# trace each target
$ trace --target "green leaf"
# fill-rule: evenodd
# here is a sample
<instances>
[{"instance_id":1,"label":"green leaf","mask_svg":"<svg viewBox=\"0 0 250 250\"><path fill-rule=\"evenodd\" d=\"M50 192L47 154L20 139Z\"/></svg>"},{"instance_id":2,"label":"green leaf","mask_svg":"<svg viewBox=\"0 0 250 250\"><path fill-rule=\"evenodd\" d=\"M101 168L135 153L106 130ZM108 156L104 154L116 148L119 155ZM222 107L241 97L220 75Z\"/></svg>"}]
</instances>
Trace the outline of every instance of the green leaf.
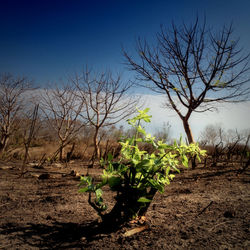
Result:
<instances>
[{"instance_id":1,"label":"green leaf","mask_svg":"<svg viewBox=\"0 0 250 250\"><path fill-rule=\"evenodd\" d=\"M173 163L172 165L171 163L171 168L175 170L176 172L180 173L180 170L177 168L175 163Z\"/></svg>"},{"instance_id":2,"label":"green leaf","mask_svg":"<svg viewBox=\"0 0 250 250\"><path fill-rule=\"evenodd\" d=\"M138 165L138 167L141 167L139 168L144 167L149 168L153 166L154 162L154 160L150 159L145 159L141 161L140 162Z\"/></svg>"},{"instance_id":3,"label":"green leaf","mask_svg":"<svg viewBox=\"0 0 250 250\"><path fill-rule=\"evenodd\" d=\"M81 176L80 179L81 182L80 185L85 185L86 184L91 185L92 183L92 177L90 176Z\"/></svg>"},{"instance_id":4,"label":"green leaf","mask_svg":"<svg viewBox=\"0 0 250 250\"><path fill-rule=\"evenodd\" d=\"M106 162L102 157L100 160L100 164L103 168L105 166Z\"/></svg>"},{"instance_id":5,"label":"green leaf","mask_svg":"<svg viewBox=\"0 0 250 250\"><path fill-rule=\"evenodd\" d=\"M198 154L196 156L198 161L201 162L201 160Z\"/></svg>"},{"instance_id":6,"label":"green leaf","mask_svg":"<svg viewBox=\"0 0 250 250\"><path fill-rule=\"evenodd\" d=\"M101 189L100 188L96 190L95 191L97 201L98 200L101 198L103 193Z\"/></svg>"},{"instance_id":7,"label":"green leaf","mask_svg":"<svg viewBox=\"0 0 250 250\"><path fill-rule=\"evenodd\" d=\"M107 205L106 204L102 204L101 207L102 211L105 211L107 209Z\"/></svg>"},{"instance_id":8,"label":"green leaf","mask_svg":"<svg viewBox=\"0 0 250 250\"><path fill-rule=\"evenodd\" d=\"M142 134L146 136L146 133L144 129L139 125L137 128L137 131Z\"/></svg>"},{"instance_id":9,"label":"green leaf","mask_svg":"<svg viewBox=\"0 0 250 250\"><path fill-rule=\"evenodd\" d=\"M85 187L78 190L79 193L83 193L89 191L88 187Z\"/></svg>"},{"instance_id":10,"label":"green leaf","mask_svg":"<svg viewBox=\"0 0 250 250\"><path fill-rule=\"evenodd\" d=\"M93 184L89 185L83 188L79 189L80 194L81 193L86 192L94 192L95 188Z\"/></svg>"},{"instance_id":11,"label":"green leaf","mask_svg":"<svg viewBox=\"0 0 250 250\"><path fill-rule=\"evenodd\" d=\"M150 109L151 108L147 108L143 110L144 113L148 113Z\"/></svg>"},{"instance_id":12,"label":"green leaf","mask_svg":"<svg viewBox=\"0 0 250 250\"><path fill-rule=\"evenodd\" d=\"M174 174L170 174L169 177L172 181L173 180L175 176Z\"/></svg>"},{"instance_id":13,"label":"green leaf","mask_svg":"<svg viewBox=\"0 0 250 250\"><path fill-rule=\"evenodd\" d=\"M110 153L108 153L108 161L112 161L113 159L113 155Z\"/></svg>"},{"instance_id":14,"label":"green leaf","mask_svg":"<svg viewBox=\"0 0 250 250\"><path fill-rule=\"evenodd\" d=\"M160 193L163 193L164 191L164 185L159 183L155 180L154 179L150 179L149 182L153 188L157 189Z\"/></svg>"},{"instance_id":15,"label":"green leaf","mask_svg":"<svg viewBox=\"0 0 250 250\"><path fill-rule=\"evenodd\" d=\"M145 197L141 197L136 201L138 202L145 203L149 203L153 201L149 199L148 199Z\"/></svg>"},{"instance_id":16,"label":"green leaf","mask_svg":"<svg viewBox=\"0 0 250 250\"><path fill-rule=\"evenodd\" d=\"M186 155L183 155L182 158L182 164L186 167L188 168L188 159Z\"/></svg>"},{"instance_id":17,"label":"green leaf","mask_svg":"<svg viewBox=\"0 0 250 250\"><path fill-rule=\"evenodd\" d=\"M121 181L120 177L112 177L108 179L108 183L111 188L115 188L114 187L119 185Z\"/></svg>"}]
</instances>

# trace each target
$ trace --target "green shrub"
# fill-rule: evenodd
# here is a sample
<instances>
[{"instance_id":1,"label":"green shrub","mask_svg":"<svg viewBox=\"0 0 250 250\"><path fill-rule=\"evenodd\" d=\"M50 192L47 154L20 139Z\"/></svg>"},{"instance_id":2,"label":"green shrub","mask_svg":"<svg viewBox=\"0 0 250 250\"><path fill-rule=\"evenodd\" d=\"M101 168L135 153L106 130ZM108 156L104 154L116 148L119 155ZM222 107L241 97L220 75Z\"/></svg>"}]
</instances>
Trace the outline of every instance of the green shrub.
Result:
<instances>
[{"instance_id":1,"label":"green shrub","mask_svg":"<svg viewBox=\"0 0 250 250\"><path fill-rule=\"evenodd\" d=\"M182 165L188 168L189 158L195 156L199 161L199 156L205 154L205 150L200 150L197 144L191 144L188 146L183 144L181 139L179 144L168 145L160 141L155 141L155 138L148 134L141 125L142 122L149 123L151 117L147 114L150 109L138 110L139 114L132 119L128 120L128 124L135 128L136 134L130 138L125 138L120 142L121 146L121 155L118 160L114 160L111 153L106 161L101 160L101 164L104 168L102 176L102 182L95 184L91 176L86 176L81 178L80 188L80 192L89 192L89 204L96 210L103 220L120 222L124 222L136 217L144 216L157 191L163 193L166 185L170 184L170 182L174 177L173 172L180 172L179 167ZM110 189L116 192L116 203L109 213L106 212L107 207L102 196L103 192L101 187L108 185ZM149 144L154 148L154 152L150 153L139 149L138 143L145 143ZM91 195L94 192L95 198L93 201Z\"/></svg>"}]
</instances>

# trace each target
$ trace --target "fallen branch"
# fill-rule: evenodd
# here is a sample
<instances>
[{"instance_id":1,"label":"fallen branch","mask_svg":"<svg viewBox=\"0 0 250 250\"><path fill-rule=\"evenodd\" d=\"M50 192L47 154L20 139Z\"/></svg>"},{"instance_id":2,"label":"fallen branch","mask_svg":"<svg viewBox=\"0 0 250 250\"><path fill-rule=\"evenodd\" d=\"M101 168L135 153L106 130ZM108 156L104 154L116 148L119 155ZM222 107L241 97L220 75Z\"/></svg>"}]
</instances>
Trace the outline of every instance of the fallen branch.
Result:
<instances>
[{"instance_id":1,"label":"fallen branch","mask_svg":"<svg viewBox=\"0 0 250 250\"><path fill-rule=\"evenodd\" d=\"M149 226L147 225L143 225L145 226L141 226L130 230L125 232L123 235L123 237L129 237L137 233L139 233L149 228Z\"/></svg>"}]
</instances>

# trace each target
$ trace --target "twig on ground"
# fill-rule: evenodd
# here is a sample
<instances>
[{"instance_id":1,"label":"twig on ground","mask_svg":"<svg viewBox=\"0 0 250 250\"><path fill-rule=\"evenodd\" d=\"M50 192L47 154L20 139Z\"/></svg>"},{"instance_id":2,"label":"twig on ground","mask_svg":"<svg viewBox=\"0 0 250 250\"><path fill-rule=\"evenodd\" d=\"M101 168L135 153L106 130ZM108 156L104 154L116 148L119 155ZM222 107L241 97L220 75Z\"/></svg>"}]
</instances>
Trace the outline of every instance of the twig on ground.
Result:
<instances>
[{"instance_id":1,"label":"twig on ground","mask_svg":"<svg viewBox=\"0 0 250 250\"><path fill-rule=\"evenodd\" d=\"M149 226L147 225L143 225L145 226L141 226L125 232L123 235L123 237L129 237L137 233L139 233L149 228Z\"/></svg>"},{"instance_id":2,"label":"twig on ground","mask_svg":"<svg viewBox=\"0 0 250 250\"><path fill-rule=\"evenodd\" d=\"M212 205L213 201L210 202L210 203L197 214L196 217L200 215L204 212L205 212L206 209Z\"/></svg>"},{"instance_id":3,"label":"twig on ground","mask_svg":"<svg viewBox=\"0 0 250 250\"><path fill-rule=\"evenodd\" d=\"M211 232L216 228L219 226L227 223L227 221L226 221L219 223L215 225L211 228L208 230Z\"/></svg>"}]
</instances>

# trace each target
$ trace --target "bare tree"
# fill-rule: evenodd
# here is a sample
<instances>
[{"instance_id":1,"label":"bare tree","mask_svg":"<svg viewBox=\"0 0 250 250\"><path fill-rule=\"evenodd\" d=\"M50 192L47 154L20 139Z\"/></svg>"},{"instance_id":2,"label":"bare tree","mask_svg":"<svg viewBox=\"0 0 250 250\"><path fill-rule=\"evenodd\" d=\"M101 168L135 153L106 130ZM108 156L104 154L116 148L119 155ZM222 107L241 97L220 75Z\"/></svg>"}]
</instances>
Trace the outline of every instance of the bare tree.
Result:
<instances>
[{"instance_id":1,"label":"bare tree","mask_svg":"<svg viewBox=\"0 0 250 250\"><path fill-rule=\"evenodd\" d=\"M211 157L212 162L212 166L216 166L219 161L230 163L237 161L240 157L240 161L244 163L245 158L247 155L248 145L250 137L249 130L241 131L234 130L230 129L226 130L219 125L214 125L210 124L205 127L201 134L199 138L200 145L206 148L207 152L207 156L206 160Z\"/></svg>"},{"instance_id":2,"label":"bare tree","mask_svg":"<svg viewBox=\"0 0 250 250\"><path fill-rule=\"evenodd\" d=\"M83 105L77 99L75 90L69 85L64 85L61 87L56 86L52 89L46 89L41 92L41 108L45 115L50 125L56 132L59 142L59 148L57 151L56 156L59 152L59 160L62 161L64 152L63 152L66 145L68 145L75 137L84 124L83 122L80 122L80 114L82 111Z\"/></svg>"},{"instance_id":3,"label":"bare tree","mask_svg":"<svg viewBox=\"0 0 250 250\"><path fill-rule=\"evenodd\" d=\"M21 176L25 175L24 174L25 166L28 158L30 145L36 134L38 130L38 126L36 126L38 115L39 104L36 104L31 115L28 114L26 121L27 119L26 125L23 131L23 141L25 149L24 157L23 162L21 169Z\"/></svg>"},{"instance_id":4,"label":"bare tree","mask_svg":"<svg viewBox=\"0 0 250 250\"><path fill-rule=\"evenodd\" d=\"M220 124L212 125L214 124L208 124L201 133L200 137L199 138L199 142L202 147L205 147L207 151L207 156L206 154L204 166L207 166L208 162L208 160L211 160L211 166L216 166L218 162L221 157L223 158L226 148L225 140L226 136L226 132L222 127Z\"/></svg>"},{"instance_id":5,"label":"bare tree","mask_svg":"<svg viewBox=\"0 0 250 250\"><path fill-rule=\"evenodd\" d=\"M199 137L199 142L200 142L204 145L211 146L214 148L217 144L219 145L223 142L225 141L226 134L224 130L219 123L215 125L213 124L208 124L201 133Z\"/></svg>"},{"instance_id":6,"label":"bare tree","mask_svg":"<svg viewBox=\"0 0 250 250\"><path fill-rule=\"evenodd\" d=\"M217 33L207 28L205 21L200 24L198 17L196 22L188 26L184 24L178 28L174 23L169 31L162 27L160 32L156 36L156 44L151 46L145 41L138 39L136 50L137 57L134 58L124 51L126 62L130 69L136 72L139 80L139 85L149 88L156 92L166 94L167 101L165 105L175 111L181 119L189 142L193 144L194 140L189 123L189 118L193 112L204 112L215 108L215 103L228 101L235 102L245 101L249 96L250 91L248 71L249 73L248 61L249 55L243 54L239 47L238 40L233 40L233 30L231 24L229 27L223 26L221 30Z\"/></svg>"},{"instance_id":7,"label":"bare tree","mask_svg":"<svg viewBox=\"0 0 250 250\"><path fill-rule=\"evenodd\" d=\"M109 126L113 125L119 122L129 116L135 112L135 105L139 103L139 98L129 95L128 91L132 87L131 83L126 83L122 81L120 76L114 76L109 72L105 72L98 74L91 71L86 67L80 76L76 76L72 79L74 83L78 90L79 96L81 100L85 107L86 112L82 115L87 119L89 125L93 127L95 131L93 139L95 150L92 161L94 164L94 160L100 158L100 143L101 139L99 136L100 129Z\"/></svg>"},{"instance_id":8,"label":"bare tree","mask_svg":"<svg viewBox=\"0 0 250 250\"><path fill-rule=\"evenodd\" d=\"M162 140L164 142L166 142L170 140L171 138L170 139L170 134L171 126L169 122L165 123L164 121L162 128L157 130L154 134L154 137L155 135L157 141Z\"/></svg>"},{"instance_id":9,"label":"bare tree","mask_svg":"<svg viewBox=\"0 0 250 250\"><path fill-rule=\"evenodd\" d=\"M243 148L241 152L241 163L243 166L243 167L240 171L239 169L239 173L243 173L250 165L250 149L249 145L250 139L250 131L247 132L247 136L245 138L245 143ZM244 159L246 158L246 160L244 163Z\"/></svg>"},{"instance_id":10,"label":"bare tree","mask_svg":"<svg viewBox=\"0 0 250 250\"><path fill-rule=\"evenodd\" d=\"M25 96L25 92L31 89L31 83L26 78L22 77L15 77L10 74L2 74L0 77L0 154L5 150L12 132L15 128L18 123L16 121L20 113L23 108Z\"/></svg>"}]
</instances>

